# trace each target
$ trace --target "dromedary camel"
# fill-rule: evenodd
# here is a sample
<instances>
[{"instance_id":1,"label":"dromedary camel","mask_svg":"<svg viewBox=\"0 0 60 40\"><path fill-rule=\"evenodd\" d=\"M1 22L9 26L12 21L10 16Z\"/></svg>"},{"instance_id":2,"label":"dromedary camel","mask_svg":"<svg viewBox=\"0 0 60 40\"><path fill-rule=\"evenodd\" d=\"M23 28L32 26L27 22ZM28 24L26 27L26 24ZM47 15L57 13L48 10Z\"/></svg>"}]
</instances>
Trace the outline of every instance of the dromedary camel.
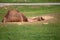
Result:
<instances>
[{"instance_id":1,"label":"dromedary camel","mask_svg":"<svg viewBox=\"0 0 60 40\"><path fill-rule=\"evenodd\" d=\"M2 21L2 22L6 23L4 22L28 22L28 20L26 16L24 14L20 13L18 12L20 11L14 10L9 10L5 16L4 17Z\"/></svg>"}]
</instances>

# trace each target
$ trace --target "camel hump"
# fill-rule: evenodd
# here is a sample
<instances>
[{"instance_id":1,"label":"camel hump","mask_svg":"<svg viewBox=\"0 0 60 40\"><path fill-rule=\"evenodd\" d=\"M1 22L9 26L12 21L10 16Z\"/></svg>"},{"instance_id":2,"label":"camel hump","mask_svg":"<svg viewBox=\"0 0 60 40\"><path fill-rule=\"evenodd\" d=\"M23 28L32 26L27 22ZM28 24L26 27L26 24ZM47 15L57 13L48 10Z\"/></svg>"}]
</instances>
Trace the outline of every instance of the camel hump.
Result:
<instances>
[{"instance_id":1,"label":"camel hump","mask_svg":"<svg viewBox=\"0 0 60 40\"><path fill-rule=\"evenodd\" d=\"M18 12L20 11L14 10L9 10L5 16L4 17L2 21L3 22L27 22L28 21L26 16L22 13Z\"/></svg>"}]
</instances>

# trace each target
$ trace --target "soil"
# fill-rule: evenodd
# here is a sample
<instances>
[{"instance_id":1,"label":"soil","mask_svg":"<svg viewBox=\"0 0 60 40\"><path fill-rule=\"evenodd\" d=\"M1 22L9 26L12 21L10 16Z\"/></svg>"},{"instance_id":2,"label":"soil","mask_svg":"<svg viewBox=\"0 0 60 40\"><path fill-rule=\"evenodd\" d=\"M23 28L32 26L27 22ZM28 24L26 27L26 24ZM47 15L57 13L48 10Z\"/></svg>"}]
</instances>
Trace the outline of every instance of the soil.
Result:
<instances>
[{"instance_id":1,"label":"soil","mask_svg":"<svg viewBox=\"0 0 60 40\"><path fill-rule=\"evenodd\" d=\"M30 17L28 17L28 22L6 22L9 24L19 24L17 25L27 24L38 23L45 24L49 24L49 21L52 22L56 19L55 18L53 15L42 15L42 16ZM37 20L33 20L38 17L42 17L44 20L39 21Z\"/></svg>"}]
</instances>

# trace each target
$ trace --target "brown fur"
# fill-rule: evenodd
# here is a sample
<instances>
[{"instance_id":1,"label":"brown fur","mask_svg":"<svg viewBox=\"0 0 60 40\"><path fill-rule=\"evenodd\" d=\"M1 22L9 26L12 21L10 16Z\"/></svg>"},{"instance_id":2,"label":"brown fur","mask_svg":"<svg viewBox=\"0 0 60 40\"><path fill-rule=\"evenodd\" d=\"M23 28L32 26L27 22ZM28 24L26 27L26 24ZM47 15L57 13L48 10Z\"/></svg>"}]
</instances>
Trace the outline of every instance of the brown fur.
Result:
<instances>
[{"instance_id":1,"label":"brown fur","mask_svg":"<svg viewBox=\"0 0 60 40\"><path fill-rule=\"evenodd\" d=\"M2 22L27 22L28 21L26 16L21 13L20 13L16 10L9 10L8 12L3 19Z\"/></svg>"}]
</instances>

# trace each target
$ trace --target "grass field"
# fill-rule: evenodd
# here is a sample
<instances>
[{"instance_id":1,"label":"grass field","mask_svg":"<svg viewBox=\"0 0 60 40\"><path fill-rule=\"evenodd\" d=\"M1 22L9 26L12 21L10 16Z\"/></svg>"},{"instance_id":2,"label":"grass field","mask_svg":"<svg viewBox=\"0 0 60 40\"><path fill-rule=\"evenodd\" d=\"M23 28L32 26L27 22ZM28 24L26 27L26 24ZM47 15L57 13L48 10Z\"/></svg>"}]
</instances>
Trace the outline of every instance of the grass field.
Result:
<instances>
[{"instance_id":1,"label":"grass field","mask_svg":"<svg viewBox=\"0 0 60 40\"><path fill-rule=\"evenodd\" d=\"M31 3L35 2L33 3L45 3L45 2L49 3L50 1L51 3L55 2L53 3L60 2L60 0L0 0L0 2L5 2L10 3L8 2L13 3L13 2L16 3L27 3L25 2L30 3L31 1Z\"/></svg>"},{"instance_id":2,"label":"grass field","mask_svg":"<svg viewBox=\"0 0 60 40\"><path fill-rule=\"evenodd\" d=\"M51 14L57 15L57 17L55 18L59 19L53 22L48 23L50 24L42 24L38 22L39 23L35 22L37 23L25 24L21 25L13 24L4 24L0 23L0 35L0 40L60 40L60 18L59 20L60 16L59 17L60 13L60 6L59 5L57 6L51 6L47 5L49 6L8 6L0 7L0 22L1 22L2 19L9 9L15 9L20 11L18 12L24 13L27 17L38 16L42 15ZM58 14L59 14L59 15L58 16Z\"/></svg>"}]
</instances>

